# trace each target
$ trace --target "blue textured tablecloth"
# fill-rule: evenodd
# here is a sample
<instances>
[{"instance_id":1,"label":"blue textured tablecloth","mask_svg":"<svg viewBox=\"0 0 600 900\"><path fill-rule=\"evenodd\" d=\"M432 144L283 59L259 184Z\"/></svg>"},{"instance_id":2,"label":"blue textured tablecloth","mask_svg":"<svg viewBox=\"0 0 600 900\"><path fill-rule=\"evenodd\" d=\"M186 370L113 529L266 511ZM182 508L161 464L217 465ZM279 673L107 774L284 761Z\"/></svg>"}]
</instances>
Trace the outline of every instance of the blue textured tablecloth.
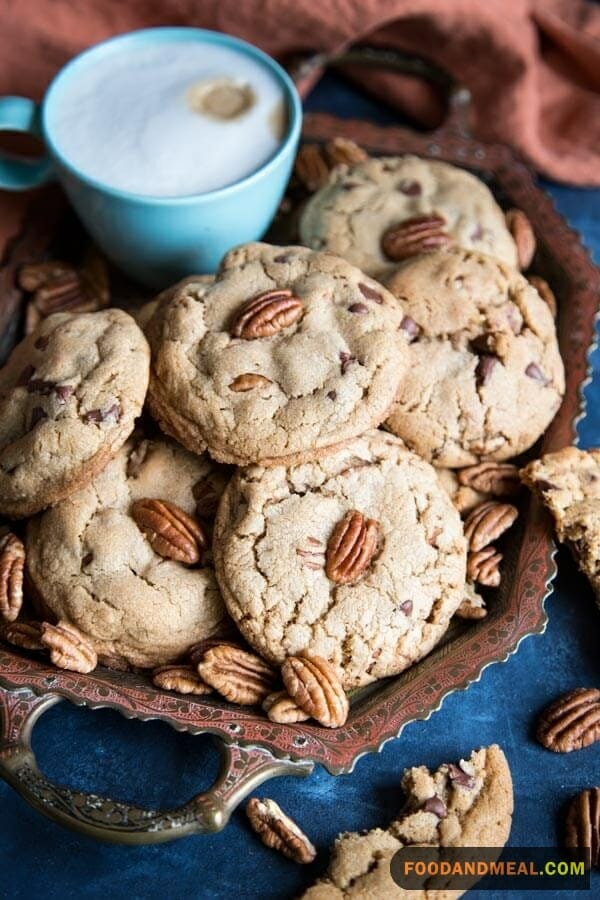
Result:
<instances>
[{"instance_id":1,"label":"blue textured tablecloth","mask_svg":"<svg viewBox=\"0 0 600 900\"><path fill-rule=\"evenodd\" d=\"M430 721L410 726L380 753L360 760L353 775L335 778L318 769L307 779L274 779L256 793L273 797L305 828L321 852L312 866L299 867L262 846L248 828L240 809L224 832L210 837L196 837L157 847L133 848L104 845L63 830L31 810L5 785L0 783L0 896L4 898L137 898L165 900L172 898L248 898L282 900L296 896L325 868L328 847L339 831L367 829L386 822L396 813L400 799L399 780L404 766L423 763L434 766L469 753L474 747L498 741L508 756L514 780L516 806L510 844L552 846L559 841L559 813L565 801L584 787L600 784L600 744L570 755L554 755L541 748L533 738L535 715L551 698L574 687L598 685L600 673L599 635L600 617L589 588L564 550L558 556L559 574L547 606L550 621L545 635L528 638L509 662L489 668L467 692L452 695ZM34 746L43 769L57 781L141 804L169 807L208 787L217 773L217 754L209 738L178 734L164 724L131 722L110 711L89 712L63 703L49 711L34 730ZM600 190L580 190L544 183L568 221L579 230L596 260L600 262ZM312 94L310 107L391 123L395 117L355 93L331 76ZM587 388L587 415L578 428L582 447L600 445L600 354L594 354L595 381ZM479 892L482 899L499 900L517 893ZM542 892L531 896L564 898L565 893ZM593 876L595 894L600 896L600 876Z\"/></svg>"}]
</instances>

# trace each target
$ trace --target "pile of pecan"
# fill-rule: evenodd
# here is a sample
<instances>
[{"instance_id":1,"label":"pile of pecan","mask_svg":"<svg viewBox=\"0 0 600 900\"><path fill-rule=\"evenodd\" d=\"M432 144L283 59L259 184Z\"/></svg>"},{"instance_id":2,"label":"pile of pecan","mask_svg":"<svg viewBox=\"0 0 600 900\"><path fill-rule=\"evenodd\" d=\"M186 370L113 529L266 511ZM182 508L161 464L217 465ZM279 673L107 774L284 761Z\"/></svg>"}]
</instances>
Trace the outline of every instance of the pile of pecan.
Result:
<instances>
[{"instance_id":1,"label":"pile of pecan","mask_svg":"<svg viewBox=\"0 0 600 900\"><path fill-rule=\"evenodd\" d=\"M60 261L37 262L24 264L19 270L16 282L23 292L29 295L25 315L25 334L31 333L43 319L52 314L60 312L79 313L96 311L108 307L110 300L108 273L105 262L94 247L90 247L86 253L80 268Z\"/></svg>"},{"instance_id":2,"label":"pile of pecan","mask_svg":"<svg viewBox=\"0 0 600 900\"><path fill-rule=\"evenodd\" d=\"M294 168L294 178L307 193L314 193L326 184L333 169L340 165L352 165L365 161L368 157L366 151L353 141L342 137L337 137L328 141L322 146L315 143L303 143L299 149Z\"/></svg>"},{"instance_id":3,"label":"pile of pecan","mask_svg":"<svg viewBox=\"0 0 600 900\"><path fill-rule=\"evenodd\" d=\"M514 523L518 517L518 508L507 500L516 497L521 489L518 467L514 464L488 461L458 470L457 475L459 484L471 492L468 498L477 496L480 500L473 505L469 502L463 510L458 503L459 509L464 515L464 531L468 546L467 567L467 594L456 614L460 619L482 619L487 613L485 603L475 589L475 585L487 587L498 587L502 581L500 567L503 557L494 544Z\"/></svg>"},{"instance_id":4,"label":"pile of pecan","mask_svg":"<svg viewBox=\"0 0 600 900\"><path fill-rule=\"evenodd\" d=\"M61 668L84 674L91 672L97 665L97 655L90 641L73 626L66 622L54 624L19 618L23 610L24 598L23 586L24 580L25 548L19 537L11 532L5 532L0 538L0 622L2 636L10 644L31 651L49 651L51 662Z\"/></svg>"},{"instance_id":5,"label":"pile of pecan","mask_svg":"<svg viewBox=\"0 0 600 900\"><path fill-rule=\"evenodd\" d=\"M349 703L338 673L332 664L318 656L289 656L278 671L240 642L215 637L203 641L191 648L186 664L166 665L154 670L152 675L154 686L184 694L204 695L215 691L227 701L245 706L261 705L271 721L286 724L313 719L328 728L339 727L345 723L349 710Z\"/></svg>"}]
</instances>

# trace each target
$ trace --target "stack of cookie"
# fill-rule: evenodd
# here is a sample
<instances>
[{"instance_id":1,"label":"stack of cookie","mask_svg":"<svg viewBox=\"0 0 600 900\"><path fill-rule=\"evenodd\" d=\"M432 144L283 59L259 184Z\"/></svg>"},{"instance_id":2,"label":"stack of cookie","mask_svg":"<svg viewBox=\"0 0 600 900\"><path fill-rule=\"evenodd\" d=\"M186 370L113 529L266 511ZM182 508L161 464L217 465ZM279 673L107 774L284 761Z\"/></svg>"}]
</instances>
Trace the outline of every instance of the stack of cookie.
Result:
<instances>
[{"instance_id":1,"label":"stack of cookie","mask_svg":"<svg viewBox=\"0 0 600 900\"><path fill-rule=\"evenodd\" d=\"M215 277L188 277L132 318L119 310L49 316L17 348L0 376L0 512L14 518L31 516L24 546L13 532L1 537L0 608L7 640L30 649L48 649L55 664L85 672L96 666L158 668L154 678L159 686L200 695L214 689L230 701L263 705L274 722L313 718L329 727L342 725L349 710L346 691L404 670L437 645L457 611L474 618L486 613L473 584L497 585L500 554L493 543L517 517L509 498L518 488L517 468L506 461L530 447L549 424L562 399L564 376L550 307L515 267L531 250L531 235L518 214L508 224L485 185L461 170L412 158L362 160L337 167L306 206L300 227L305 246L244 245L227 253ZM132 433L145 399L148 413L163 433ZM26 556L28 607L23 607L21 581Z\"/></svg>"},{"instance_id":2,"label":"stack of cookie","mask_svg":"<svg viewBox=\"0 0 600 900\"><path fill-rule=\"evenodd\" d=\"M498 587L502 555L494 543L516 518L518 509L511 502L520 490L519 467L510 461L530 448L549 425L561 403L565 385L555 326L556 302L548 284L538 276L524 277L520 271L530 267L536 248L535 234L524 212L514 209L503 213L485 184L468 172L438 161L426 161L412 156L358 160L349 165L334 165L314 192L306 173L309 158L315 171L314 154L319 151L325 163L332 153L314 150L299 159L297 176L308 195L299 225L301 241L314 248L339 253L387 286L403 311L402 327L409 341L407 370L384 427L437 468L441 481L466 521L465 530L469 543L468 590L458 614L475 619L485 615L485 604L473 586Z\"/></svg>"},{"instance_id":3,"label":"stack of cookie","mask_svg":"<svg viewBox=\"0 0 600 900\"><path fill-rule=\"evenodd\" d=\"M195 454L207 450L213 459L238 466L222 497L216 519L213 546L216 574L227 609L249 646L272 666L280 667L288 695L265 700L271 718L311 715L326 725L341 724L347 705L335 706L343 691L403 670L437 644L465 593L465 542L459 516L431 466L392 435L376 428L385 420L406 374L410 347L401 306L383 286L340 257L303 248L251 244L233 250L225 258L213 284L189 279L163 296L146 327L152 353L148 406L161 428ZM223 693L227 687L214 648L198 666L202 677ZM302 689L324 681L339 687L319 693L320 702L302 695ZM275 682L267 678L252 698L259 701Z\"/></svg>"}]
</instances>

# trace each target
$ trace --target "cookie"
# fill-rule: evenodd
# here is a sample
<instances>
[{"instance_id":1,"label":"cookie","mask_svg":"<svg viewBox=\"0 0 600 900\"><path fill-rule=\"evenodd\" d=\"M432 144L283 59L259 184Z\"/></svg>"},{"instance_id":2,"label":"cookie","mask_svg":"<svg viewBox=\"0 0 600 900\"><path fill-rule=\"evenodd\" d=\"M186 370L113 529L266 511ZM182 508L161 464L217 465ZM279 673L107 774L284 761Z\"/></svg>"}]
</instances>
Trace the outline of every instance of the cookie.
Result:
<instances>
[{"instance_id":1,"label":"cookie","mask_svg":"<svg viewBox=\"0 0 600 900\"><path fill-rule=\"evenodd\" d=\"M512 779L506 757L499 746L493 745L473 752L469 760L462 760L457 764L444 764L432 775L424 765L409 769L404 773L402 785L406 798L406 803L398 818L385 829L380 828L364 833L344 833L336 840L326 876L304 892L303 900L364 900L404 898L409 894L393 881L390 871L390 863L395 853L403 847L413 845L425 845L433 847L489 847L502 848L508 840L512 823L513 799ZM413 890L409 895L417 900L441 900L451 895L441 890ZM452 898L461 896L466 891L451 891Z\"/></svg>"},{"instance_id":2,"label":"cookie","mask_svg":"<svg viewBox=\"0 0 600 900\"><path fill-rule=\"evenodd\" d=\"M64 498L85 485L100 471L126 441L142 408L149 378L149 348L142 332L129 315L117 308L81 315L57 314L47 318L15 348L0 375L0 512L10 517L28 516Z\"/></svg>"},{"instance_id":3,"label":"cookie","mask_svg":"<svg viewBox=\"0 0 600 900\"><path fill-rule=\"evenodd\" d=\"M505 460L527 450L546 429L560 406L565 387L563 363L560 356L553 318L546 304L522 275L488 256L457 248L411 259L388 280L388 286L399 302L405 315L403 327L410 334L409 363L394 406L384 426L405 440L408 446L439 467L463 467L484 459Z\"/></svg>"},{"instance_id":4,"label":"cookie","mask_svg":"<svg viewBox=\"0 0 600 900\"><path fill-rule=\"evenodd\" d=\"M414 156L373 158L354 166L336 168L325 186L309 200L300 220L301 242L315 249L329 249L374 277L382 277L392 271L406 254L433 246L453 244L489 254L512 266L517 266L516 245L507 227L503 213L485 184L467 171L439 161L427 161ZM390 230L404 224L400 234L402 248L389 243Z\"/></svg>"},{"instance_id":5,"label":"cookie","mask_svg":"<svg viewBox=\"0 0 600 900\"><path fill-rule=\"evenodd\" d=\"M92 641L102 663L115 667L151 667L179 659L191 645L213 633L225 615L209 553L201 559L199 568L159 556L132 517L132 504L139 499L156 498L173 503L208 527L228 475L206 457L194 456L167 439L151 440L131 439L91 484L30 521L27 532L27 559L29 573L41 617L69 621Z\"/></svg>"},{"instance_id":6,"label":"cookie","mask_svg":"<svg viewBox=\"0 0 600 900\"><path fill-rule=\"evenodd\" d=\"M584 451L572 446L559 451L548 454L526 466L521 472L522 479L540 498L552 515L558 539L569 546L580 569L590 581L600 607L600 449Z\"/></svg>"},{"instance_id":7,"label":"cookie","mask_svg":"<svg viewBox=\"0 0 600 900\"><path fill-rule=\"evenodd\" d=\"M214 283L214 275L203 275L189 276L172 286L163 291L156 297L146 302L133 313L135 320L144 331L161 303L164 303L170 300L176 290L189 283L208 286Z\"/></svg>"},{"instance_id":8,"label":"cookie","mask_svg":"<svg viewBox=\"0 0 600 900\"><path fill-rule=\"evenodd\" d=\"M137 323L142 330L144 330L159 306L160 299L157 297L145 303L132 313Z\"/></svg>"},{"instance_id":9,"label":"cookie","mask_svg":"<svg viewBox=\"0 0 600 900\"><path fill-rule=\"evenodd\" d=\"M400 672L430 651L444 634L451 617L463 598L465 579L465 543L460 516L439 484L434 469L385 432L373 431L352 442L334 454L290 469L253 467L237 472L222 497L215 525L214 551L217 576L228 610L248 642L266 659L278 665L288 656L305 652L328 659L339 669L345 689Z\"/></svg>"},{"instance_id":10,"label":"cookie","mask_svg":"<svg viewBox=\"0 0 600 900\"><path fill-rule=\"evenodd\" d=\"M402 373L407 340L399 328L402 315L392 295L342 259L298 247L277 247L256 243L241 246L227 254L213 286L186 281L156 312L146 329L152 352L149 407L162 428L194 452L207 446L212 457L222 462L238 464L289 465L314 458L379 424L390 410Z\"/></svg>"}]
</instances>

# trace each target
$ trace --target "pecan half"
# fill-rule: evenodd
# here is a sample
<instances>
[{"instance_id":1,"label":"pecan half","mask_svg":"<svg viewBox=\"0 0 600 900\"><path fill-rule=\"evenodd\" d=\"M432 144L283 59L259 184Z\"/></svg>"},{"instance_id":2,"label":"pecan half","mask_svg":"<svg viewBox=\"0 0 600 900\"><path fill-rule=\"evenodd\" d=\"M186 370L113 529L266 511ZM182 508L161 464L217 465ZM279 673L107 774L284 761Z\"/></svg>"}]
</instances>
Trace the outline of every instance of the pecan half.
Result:
<instances>
[{"instance_id":1,"label":"pecan half","mask_svg":"<svg viewBox=\"0 0 600 900\"><path fill-rule=\"evenodd\" d=\"M487 501L476 506L467 517L464 524L464 532L468 542L470 550L474 552L481 550L500 537L514 522L518 516L518 510L514 505L495 501Z\"/></svg>"},{"instance_id":2,"label":"pecan half","mask_svg":"<svg viewBox=\"0 0 600 900\"><path fill-rule=\"evenodd\" d=\"M567 848L589 848L591 867L600 868L600 787L594 787L581 793L572 800L567 813L565 825L565 844Z\"/></svg>"},{"instance_id":3,"label":"pecan half","mask_svg":"<svg viewBox=\"0 0 600 900\"><path fill-rule=\"evenodd\" d=\"M53 664L62 669L83 674L89 673L95 669L98 663L97 654L90 641L75 627L64 621L60 621L56 626L45 621L41 627L41 642L43 646L50 650L50 658Z\"/></svg>"},{"instance_id":4,"label":"pecan half","mask_svg":"<svg viewBox=\"0 0 600 900\"><path fill-rule=\"evenodd\" d=\"M25 549L21 540L10 532L0 537L0 617L7 622L14 622L17 618L23 605L23 573L25 558Z\"/></svg>"},{"instance_id":5,"label":"pecan half","mask_svg":"<svg viewBox=\"0 0 600 900\"><path fill-rule=\"evenodd\" d=\"M103 259L94 247L86 255L83 265L79 270L72 266L61 262L49 262L28 264L19 271L18 282L21 288L33 294L27 305L25 327L26 333L30 333L42 319L53 313L67 311L76 313L98 310L107 306L110 300L107 269Z\"/></svg>"},{"instance_id":6,"label":"pecan half","mask_svg":"<svg viewBox=\"0 0 600 900\"><path fill-rule=\"evenodd\" d=\"M6 626L3 633L4 639L9 643L20 648L33 651L46 649L41 640L42 628L42 623L31 621L27 622L23 621L17 621Z\"/></svg>"},{"instance_id":7,"label":"pecan half","mask_svg":"<svg viewBox=\"0 0 600 900\"><path fill-rule=\"evenodd\" d=\"M141 499L132 504L132 516L140 529L144 533L155 552L161 556L190 565L200 562L203 551L208 547L208 540L202 525L196 521L175 504L170 502L156 499Z\"/></svg>"},{"instance_id":8,"label":"pecan half","mask_svg":"<svg viewBox=\"0 0 600 900\"><path fill-rule=\"evenodd\" d=\"M243 373L235 378L229 385L229 389L235 392L248 392L256 387L260 387L272 384L271 380L257 373Z\"/></svg>"},{"instance_id":9,"label":"pecan half","mask_svg":"<svg viewBox=\"0 0 600 900\"><path fill-rule=\"evenodd\" d=\"M289 656L283 664L281 671L283 682L289 696L303 711L323 725L330 728L341 727L346 721L349 710L349 702L339 677L334 667L324 658L316 656Z\"/></svg>"},{"instance_id":10,"label":"pecan half","mask_svg":"<svg viewBox=\"0 0 600 900\"><path fill-rule=\"evenodd\" d=\"M534 275L529 275L528 279L530 283L537 291L540 296L548 306L554 318L556 319L558 312L558 308L555 295L547 281L540 276Z\"/></svg>"},{"instance_id":11,"label":"pecan half","mask_svg":"<svg viewBox=\"0 0 600 900\"><path fill-rule=\"evenodd\" d=\"M197 667L201 678L231 702L243 705L257 705L272 691L276 676L274 670L258 656L233 645L222 644L208 650Z\"/></svg>"},{"instance_id":12,"label":"pecan half","mask_svg":"<svg viewBox=\"0 0 600 900\"><path fill-rule=\"evenodd\" d=\"M600 690L582 688L568 693L560 697L544 710L539 718L536 735L539 742L547 748L555 752L569 752L586 747L600 740Z\"/></svg>"},{"instance_id":13,"label":"pecan half","mask_svg":"<svg viewBox=\"0 0 600 900\"><path fill-rule=\"evenodd\" d=\"M203 661L205 654L212 648L225 645L235 647L242 649L240 644L221 635L201 640L190 647L187 653L187 657L191 665L197 667L199 663Z\"/></svg>"},{"instance_id":14,"label":"pecan half","mask_svg":"<svg viewBox=\"0 0 600 900\"><path fill-rule=\"evenodd\" d=\"M294 167L294 174L298 180L307 191L311 193L320 189L328 180L330 172L330 167L319 145L315 144L305 143L299 148Z\"/></svg>"},{"instance_id":15,"label":"pecan half","mask_svg":"<svg viewBox=\"0 0 600 900\"><path fill-rule=\"evenodd\" d=\"M49 282L61 278L67 274L74 272L73 267L66 263L59 261L46 261L48 262L27 263L22 265L19 269L17 277L17 284L24 291L32 293Z\"/></svg>"},{"instance_id":16,"label":"pecan half","mask_svg":"<svg viewBox=\"0 0 600 900\"><path fill-rule=\"evenodd\" d=\"M212 688L201 679L195 667L191 665L166 665L156 668L152 673L152 681L155 686L165 690L173 691L182 694L206 695L212 692Z\"/></svg>"},{"instance_id":17,"label":"pecan half","mask_svg":"<svg viewBox=\"0 0 600 900\"><path fill-rule=\"evenodd\" d=\"M369 157L366 151L352 140L338 136L326 142L324 149L325 155L331 167L342 164L350 166L366 161Z\"/></svg>"},{"instance_id":18,"label":"pecan half","mask_svg":"<svg viewBox=\"0 0 600 900\"><path fill-rule=\"evenodd\" d=\"M350 510L336 525L327 543L325 571L329 579L340 584L348 584L359 578L367 568L377 550L380 531L379 523L372 519L365 519L364 515L356 510Z\"/></svg>"},{"instance_id":19,"label":"pecan half","mask_svg":"<svg viewBox=\"0 0 600 900\"><path fill-rule=\"evenodd\" d=\"M521 485L518 467L513 464L488 461L461 469L456 473L460 484L465 485L477 491L497 497L515 496L521 491Z\"/></svg>"},{"instance_id":20,"label":"pecan half","mask_svg":"<svg viewBox=\"0 0 600 900\"><path fill-rule=\"evenodd\" d=\"M381 247L385 256L392 261L400 261L421 253L429 252L448 247L453 243L452 237L444 230L446 223L445 218L437 213L426 215L418 216L393 225L384 232L381 241Z\"/></svg>"},{"instance_id":21,"label":"pecan half","mask_svg":"<svg viewBox=\"0 0 600 900\"><path fill-rule=\"evenodd\" d=\"M505 215L506 224L516 244L518 265L521 270L527 269L531 263L536 249L536 240L533 228L526 214L520 209L512 208L507 211Z\"/></svg>"},{"instance_id":22,"label":"pecan half","mask_svg":"<svg viewBox=\"0 0 600 900\"><path fill-rule=\"evenodd\" d=\"M270 720L277 723L288 724L300 722L308 720L311 717L295 703L285 690L283 690L268 695L262 703L262 707Z\"/></svg>"},{"instance_id":23,"label":"pecan half","mask_svg":"<svg viewBox=\"0 0 600 900\"><path fill-rule=\"evenodd\" d=\"M276 802L267 798L251 798L246 807L246 814L253 829L260 837L263 843L268 847L278 851L293 861L304 864L312 863L316 856L316 849L301 829L284 813Z\"/></svg>"},{"instance_id":24,"label":"pecan half","mask_svg":"<svg viewBox=\"0 0 600 900\"><path fill-rule=\"evenodd\" d=\"M85 302L79 276L76 271L72 270L57 278L47 282L36 290L33 299L33 303L39 313L43 316L47 316L53 313L65 311L80 307Z\"/></svg>"},{"instance_id":25,"label":"pecan half","mask_svg":"<svg viewBox=\"0 0 600 900\"><path fill-rule=\"evenodd\" d=\"M455 616L460 619L473 621L482 619L487 616L487 610L485 602L475 589L471 583L467 582L466 586L467 590L465 597L455 612Z\"/></svg>"},{"instance_id":26,"label":"pecan half","mask_svg":"<svg viewBox=\"0 0 600 900\"><path fill-rule=\"evenodd\" d=\"M248 340L271 336L288 327L300 319L304 311L304 305L301 300L293 295L290 289L274 289L260 293L245 303L234 321L231 331L232 336Z\"/></svg>"},{"instance_id":27,"label":"pecan half","mask_svg":"<svg viewBox=\"0 0 600 900\"><path fill-rule=\"evenodd\" d=\"M499 587L501 580L501 575L499 567L503 557L493 546L489 545L480 550L468 552L467 561L467 577L472 581L484 586L493 587Z\"/></svg>"}]
</instances>

